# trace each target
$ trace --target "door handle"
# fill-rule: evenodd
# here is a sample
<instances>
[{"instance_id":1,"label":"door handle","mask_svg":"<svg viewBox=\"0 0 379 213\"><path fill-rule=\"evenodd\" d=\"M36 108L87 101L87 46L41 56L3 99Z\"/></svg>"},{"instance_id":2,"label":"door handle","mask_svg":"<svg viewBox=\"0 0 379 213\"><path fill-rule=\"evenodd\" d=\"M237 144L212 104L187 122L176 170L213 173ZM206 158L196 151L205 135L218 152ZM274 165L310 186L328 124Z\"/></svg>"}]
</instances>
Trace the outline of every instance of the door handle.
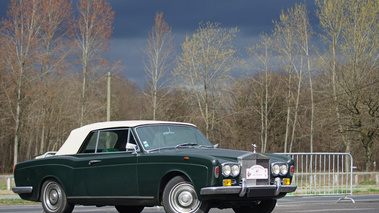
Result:
<instances>
[{"instance_id":1,"label":"door handle","mask_svg":"<svg viewBox=\"0 0 379 213\"><path fill-rule=\"evenodd\" d=\"M90 165L94 164L99 163L102 161L100 160L90 160L88 164Z\"/></svg>"}]
</instances>

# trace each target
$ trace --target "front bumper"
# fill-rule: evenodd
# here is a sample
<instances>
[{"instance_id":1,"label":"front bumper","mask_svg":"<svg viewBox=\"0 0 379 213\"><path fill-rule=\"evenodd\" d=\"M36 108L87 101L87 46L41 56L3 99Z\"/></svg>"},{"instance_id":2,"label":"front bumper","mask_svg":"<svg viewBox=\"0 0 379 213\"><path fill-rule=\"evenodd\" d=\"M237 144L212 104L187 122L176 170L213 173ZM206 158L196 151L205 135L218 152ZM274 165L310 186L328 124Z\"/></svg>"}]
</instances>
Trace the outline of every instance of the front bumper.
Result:
<instances>
[{"instance_id":1,"label":"front bumper","mask_svg":"<svg viewBox=\"0 0 379 213\"><path fill-rule=\"evenodd\" d=\"M281 185L277 181L276 185L261 185L247 186L245 180L243 180L241 186L234 186L226 187L222 186L218 187L206 187L201 189L200 194L203 195L218 195L237 194L241 197L243 197L247 194L247 197L273 197L277 196L281 193L289 193L293 192L297 189L297 185Z\"/></svg>"}]
</instances>

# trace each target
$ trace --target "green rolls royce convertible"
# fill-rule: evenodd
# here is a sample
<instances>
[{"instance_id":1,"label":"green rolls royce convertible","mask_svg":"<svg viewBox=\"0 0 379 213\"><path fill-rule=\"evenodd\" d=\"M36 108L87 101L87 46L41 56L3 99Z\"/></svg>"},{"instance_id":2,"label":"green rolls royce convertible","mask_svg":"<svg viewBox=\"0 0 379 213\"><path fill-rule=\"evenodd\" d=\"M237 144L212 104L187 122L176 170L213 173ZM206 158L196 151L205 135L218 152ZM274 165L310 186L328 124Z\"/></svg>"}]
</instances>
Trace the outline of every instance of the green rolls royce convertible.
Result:
<instances>
[{"instance_id":1,"label":"green rolls royce convertible","mask_svg":"<svg viewBox=\"0 0 379 213\"><path fill-rule=\"evenodd\" d=\"M115 206L119 213L131 213L140 212L146 207L163 205L166 212L173 213L187 213L208 212L210 208L232 208L236 213L255 212L271 212L276 204L276 200L297 189L297 185L291 185L294 168L294 163L292 159L283 155L260 153L253 152L221 149L211 143L193 124L176 122L154 121L117 121L90 124L73 130L63 145L55 154L50 154L31 160L18 163L15 167L14 175L16 186L12 188L22 199L41 202L45 213L67 213L72 212L75 205Z\"/></svg>"}]
</instances>

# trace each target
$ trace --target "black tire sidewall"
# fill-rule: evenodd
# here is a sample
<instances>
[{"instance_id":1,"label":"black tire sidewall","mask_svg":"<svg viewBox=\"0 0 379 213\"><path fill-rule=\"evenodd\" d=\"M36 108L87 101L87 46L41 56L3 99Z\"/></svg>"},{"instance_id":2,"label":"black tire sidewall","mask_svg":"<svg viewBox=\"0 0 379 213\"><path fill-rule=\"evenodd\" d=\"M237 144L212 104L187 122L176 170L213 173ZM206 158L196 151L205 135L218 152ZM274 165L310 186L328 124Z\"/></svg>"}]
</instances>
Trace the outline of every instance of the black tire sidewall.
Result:
<instances>
[{"instance_id":1,"label":"black tire sidewall","mask_svg":"<svg viewBox=\"0 0 379 213\"><path fill-rule=\"evenodd\" d=\"M42 186L41 191L41 201L43 209L45 213L70 213L73 211L74 205L70 204L67 200L66 195L62 187L57 181L53 180L46 180ZM59 208L54 211L50 211L50 209L45 205L47 205L45 202L45 197L47 196L49 196L44 194L46 191L46 187L50 184L54 184L58 187L61 192L62 200L62 204Z\"/></svg>"},{"instance_id":2,"label":"black tire sidewall","mask_svg":"<svg viewBox=\"0 0 379 213\"><path fill-rule=\"evenodd\" d=\"M169 198L170 200L169 195L171 191L174 186L180 183L185 183L193 185L188 179L182 176L177 176L173 178L166 184L166 185L163 192L162 199L164 208L166 213L177 213L170 205ZM203 201L200 201L200 207L194 212L192 213L207 213L209 210L208 203Z\"/></svg>"}]
</instances>

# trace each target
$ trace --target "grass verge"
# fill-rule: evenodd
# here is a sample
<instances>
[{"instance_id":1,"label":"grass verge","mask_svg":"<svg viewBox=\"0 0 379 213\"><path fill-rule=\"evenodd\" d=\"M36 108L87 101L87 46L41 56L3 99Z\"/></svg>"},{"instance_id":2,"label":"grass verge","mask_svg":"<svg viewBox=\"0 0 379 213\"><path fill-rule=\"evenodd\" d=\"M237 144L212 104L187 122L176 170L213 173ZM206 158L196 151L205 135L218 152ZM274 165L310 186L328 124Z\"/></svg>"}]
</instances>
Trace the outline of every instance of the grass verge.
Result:
<instances>
[{"instance_id":1,"label":"grass verge","mask_svg":"<svg viewBox=\"0 0 379 213\"><path fill-rule=\"evenodd\" d=\"M362 190L360 189L353 190L353 195L356 194L379 194L379 189L375 188L369 188L367 189Z\"/></svg>"},{"instance_id":2,"label":"grass verge","mask_svg":"<svg viewBox=\"0 0 379 213\"><path fill-rule=\"evenodd\" d=\"M0 199L0 205L20 205L33 204L37 204L37 202L26 201L21 199Z\"/></svg>"}]
</instances>

